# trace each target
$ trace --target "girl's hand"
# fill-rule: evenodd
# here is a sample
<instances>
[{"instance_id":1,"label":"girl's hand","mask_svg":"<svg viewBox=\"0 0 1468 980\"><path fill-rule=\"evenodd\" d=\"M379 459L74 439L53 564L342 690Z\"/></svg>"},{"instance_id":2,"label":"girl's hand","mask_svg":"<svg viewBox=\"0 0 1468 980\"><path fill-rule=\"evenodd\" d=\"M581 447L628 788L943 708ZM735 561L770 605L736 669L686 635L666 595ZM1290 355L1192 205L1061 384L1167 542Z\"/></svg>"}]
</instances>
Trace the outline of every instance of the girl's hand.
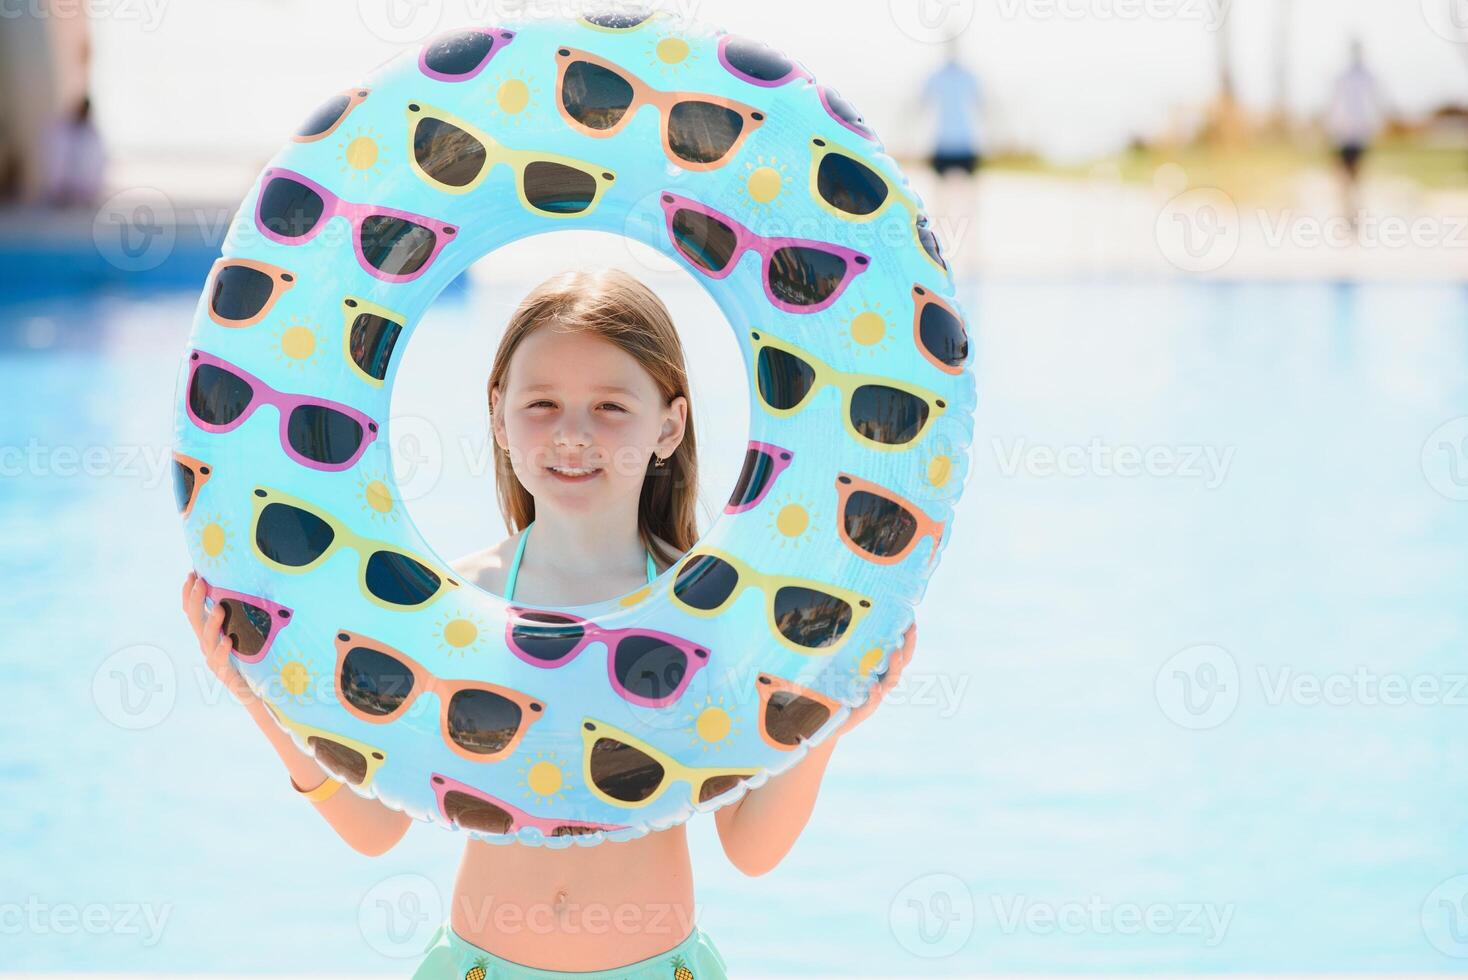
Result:
<instances>
[{"instance_id":1,"label":"girl's hand","mask_svg":"<svg viewBox=\"0 0 1468 980\"><path fill-rule=\"evenodd\" d=\"M903 669L911 659L914 650L916 637L916 626L915 621L905 633L903 646L891 654L886 673L872 689L866 702L853 710L845 722L836 732L837 737L845 735L874 712L885 696L899 680Z\"/></svg>"},{"instance_id":2,"label":"girl's hand","mask_svg":"<svg viewBox=\"0 0 1468 980\"><path fill-rule=\"evenodd\" d=\"M208 583L191 570L183 586L182 605L191 626L195 632L209 668L233 695L244 704L256 697L239 672L232 658L233 644L229 637L223 634L224 608L218 601L209 613L204 613L204 602Z\"/></svg>"}]
</instances>

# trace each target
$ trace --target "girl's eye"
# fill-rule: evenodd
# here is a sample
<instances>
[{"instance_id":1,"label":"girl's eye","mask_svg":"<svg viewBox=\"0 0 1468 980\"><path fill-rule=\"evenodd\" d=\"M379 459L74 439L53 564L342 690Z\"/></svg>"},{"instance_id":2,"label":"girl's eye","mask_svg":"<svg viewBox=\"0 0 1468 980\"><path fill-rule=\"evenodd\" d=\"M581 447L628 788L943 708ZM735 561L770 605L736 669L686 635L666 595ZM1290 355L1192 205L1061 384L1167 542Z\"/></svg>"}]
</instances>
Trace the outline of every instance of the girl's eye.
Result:
<instances>
[{"instance_id":1,"label":"girl's eye","mask_svg":"<svg viewBox=\"0 0 1468 980\"><path fill-rule=\"evenodd\" d=\"M554 407L552 402L544 400L540 400L529 404L528 408L535 408L543 406L547 406Z\"/></svg>"},{"instance_id":2,"label":"girl's eye","mask_svg":"<svg viewBox=\"0 0 1468 980\"><path fill-rule=\"evenodd\" d=\"M625 412L626 410L621 406L614 403L604 403L604 407L612 409L619 412Z\"/></svg>"}]
</instances>

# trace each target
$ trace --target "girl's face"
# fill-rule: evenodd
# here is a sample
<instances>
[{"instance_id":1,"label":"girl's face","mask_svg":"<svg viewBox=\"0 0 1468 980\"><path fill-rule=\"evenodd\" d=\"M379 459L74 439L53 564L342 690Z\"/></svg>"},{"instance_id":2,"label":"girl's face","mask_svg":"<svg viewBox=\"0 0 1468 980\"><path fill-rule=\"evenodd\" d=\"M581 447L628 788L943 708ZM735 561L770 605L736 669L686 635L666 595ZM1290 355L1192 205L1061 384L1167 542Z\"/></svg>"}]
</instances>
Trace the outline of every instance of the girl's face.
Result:
<instances>
[{"instance_id":1,"label":"girl's face","mask_svg":"<svg viewBox=\"0 0 1468 980\"><path fill-rule=\"evenodd\" d=\"M609 497L638 499L651 456L669 457L684 436L688 400L680 395L666 405L653 378L630 353L594 334L548 326L533 331L522 340L511 357L504 385L491 391L493 430L497 444L509 453L514 473L540 505L553 502L573 512L605 507Z\"/></svg>"}]
</instances>

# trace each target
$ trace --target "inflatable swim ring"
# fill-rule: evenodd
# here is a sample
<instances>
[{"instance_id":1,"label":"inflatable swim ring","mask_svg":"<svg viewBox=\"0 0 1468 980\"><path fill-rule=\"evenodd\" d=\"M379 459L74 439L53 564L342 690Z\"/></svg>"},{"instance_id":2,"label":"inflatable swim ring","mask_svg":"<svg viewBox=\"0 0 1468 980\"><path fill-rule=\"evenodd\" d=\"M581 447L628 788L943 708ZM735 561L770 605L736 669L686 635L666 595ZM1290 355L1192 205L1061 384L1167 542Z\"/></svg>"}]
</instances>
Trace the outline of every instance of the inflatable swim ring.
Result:
<instances>
[{"instance_id":1,"label":"inflatable swim ring","mask_svg":"<svg viewBox=\"0 0 1468 980\"><path fill-rule=\"evenodd\" d=\"M830 735L867 696L925 590L966 478L975 397L969 341L946 266L918 199L857 111L798 64L762 44L666 17L620 14L459 30L430 40L327 101L268 164L242 204L204 290L178 380L174 475L191 558L225 612L241 674L324 770L397 809L495 842L563 846L633 838L733 802ZM513 239L572 227L625 234L665 253L706 286L737 333L754 410L744 466L729 504L693 550L649 586L607 602L568 608L523 608L460 580L422 539L396 493L389 450L390 396L402 352L427 306L469 264Z\"/></svg>"}]
</instances>

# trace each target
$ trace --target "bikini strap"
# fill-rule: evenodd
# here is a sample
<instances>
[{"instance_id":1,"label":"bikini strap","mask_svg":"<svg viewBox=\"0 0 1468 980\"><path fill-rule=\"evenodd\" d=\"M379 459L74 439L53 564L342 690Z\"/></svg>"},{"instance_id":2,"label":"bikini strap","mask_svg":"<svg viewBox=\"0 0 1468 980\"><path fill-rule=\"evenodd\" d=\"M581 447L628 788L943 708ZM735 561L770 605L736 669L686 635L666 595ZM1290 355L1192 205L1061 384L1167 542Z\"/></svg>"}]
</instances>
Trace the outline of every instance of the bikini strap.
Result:
<instances>
[{"instance_id":1,"label":"bikini strap","mask_svg":"<svg viewBox=\"0 0 1468 980\"><path fill-rule=\"evenodd\" d=\"M528 531L535 521L531 520L522 531L506 579L506 593L505 597L508 602L513 600L518 574L528 538ZM650 550L646 555L646 568L647 582L650 584L655 581L657 574L656 563Z\"/></svg>"},{"instance_id":2,"label":"bikini strap","mask_svg":"<svg viewBox=\"0 0 1468 980\"><path fill-rule=\"evenodd\" d=\"M528 538L528 531L535 521L531 520L522 531L507 576L505 597L508 602L513 599L518 573Z\"/></svg>"}]
</instances>

